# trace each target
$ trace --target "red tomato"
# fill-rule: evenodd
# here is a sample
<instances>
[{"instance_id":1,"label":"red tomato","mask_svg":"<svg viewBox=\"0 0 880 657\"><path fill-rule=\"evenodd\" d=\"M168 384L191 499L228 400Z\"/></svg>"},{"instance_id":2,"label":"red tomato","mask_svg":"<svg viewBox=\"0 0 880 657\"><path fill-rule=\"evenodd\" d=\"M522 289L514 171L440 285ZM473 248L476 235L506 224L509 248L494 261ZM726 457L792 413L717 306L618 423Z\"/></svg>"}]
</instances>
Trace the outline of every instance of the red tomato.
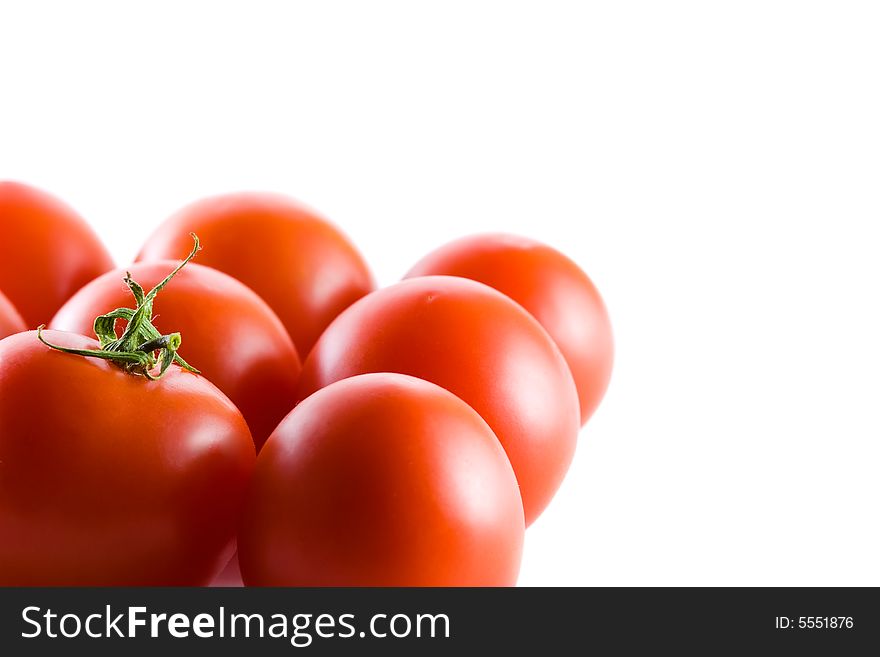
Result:
<instances>
[{"instance_id":1,"label":"red tomato","mask_svg":"<svg viewBox=\"0 0 880 657\"><path fill-rule=\"evenodd\" d=\"M533 315L556 342L570 367L579 393L581 424L585 424L599 404L608 386L613 364L613 337L607 310L599 293L588 276L571 260L551 247L526 238L500 234L489 234L467 237L454 241L436 250L417 263L407 276L451 275L472 279L491 286L515 300Z\"/></svg>"},{"instance_id":2,"label":"red tomato","mask_svg":"<svg viewBox=\"0 0 880 657\"><path fill-rule=\"evenodd\" d=\"M488 425L468 405L440 387L412 377L384 373L354 377L328 386L301 403L278 427L259 456L239 532L239 553L244 581L250 585L336 586L507 586L515 583L520 563L524 530L523 513L516 480L505 454Z\"/></svg>"},{"instance_id":3,"label":"red tomato","mask_svg":"<svg viewBox=\"0 0 880 657\"><path fill-rule=\"evenodd\" d=\"M326 330L304 363L300 381L300 398L337 380L366 372L399 372L431 381L458 395L485 419L504 447L520 485L527 525L533 522L549 502L561 482L573 456L579 426L578 397L571 374L558 348L534 318L508 297L480 283L453 277L425 277L405 281L378 291L362 299L340 315Z\"/></svg>"},{"instance_id":4,"label":"red tomato","mask_svg":"<svg viewBox=\"0 0 880 657\"><path fill-rule=\"evenodd\" d=\"M53 351L39 342L35 331L17 334L0 342L0 585L197 585L207 583L230 558L243 495L254 465L255 451L246 423L234 405L206 379L173 366L162 380L152 382L105 361ZM77 349L94 349L99 343L83 336L47 330L43 335L52 342Z\"/></svg>"},{"instance_id":5,"label":"red tomato","mask_svg":"<svg viewBox=\"0 0 880 657\"><path fill-rule=\"evenodd\" d=\"M198 262L225 272L245 283L267 301L285 325L300 354L306 355L322 331L339 312L374 288L372 276L363 259L348 239L334 226L306 207L285 196L268 193L244 192L206 198L184 208L161 225L147 241L138 257L142 261L173 258L186 251L191 243L190 232L197 233L206 247Z\"/></svg>"},{"instance_id":6,"label":"red tomato","mask_svg":"<svg viewBox=\"0 0 880 657\"><path fill-rule=\"evenodd\" d=\"M9 300L0 291L0 339L13 334L27 330L26 325L18 312Z\"/></svg>"},{"instance_id":7,"label":"red tomato","mask_svg":"<svg viewBox=\"0 0 880 657\"><path fill-rule=\"evenodd\" d=\"M28 326L35 327L48 321L65 300L84 284L113 267L113 262L108 252L82 218L70 207L46 193L20 183L0 181L0 222L3 228L3 236L0 240L0 287L16 307Z\"/></svg>"},{"instance_id":8,"label":"red tomato","mask_svg":"<svg viewBox=\"0 0 880 657\"><path fill-rule=\"evenodd\" d=\"M186 266L163 291L156 308L155 326L162 333L178 331L183 335L182 356L231 399L241 411L248 423L258 449L284 416L294 407L300 362L292 342L280 321L264 301L242 283L219 271L192 263ZM92 336L94 318L119 307L129 307L135 305L131 294L122 281L126 271L121 269L103 275L82 288L59 311L50 324L51 328ZM134 279L148 290L160 282L177 263L171 260L152 263L138 263L128 269Z\"/></svg>"}]
</instances>

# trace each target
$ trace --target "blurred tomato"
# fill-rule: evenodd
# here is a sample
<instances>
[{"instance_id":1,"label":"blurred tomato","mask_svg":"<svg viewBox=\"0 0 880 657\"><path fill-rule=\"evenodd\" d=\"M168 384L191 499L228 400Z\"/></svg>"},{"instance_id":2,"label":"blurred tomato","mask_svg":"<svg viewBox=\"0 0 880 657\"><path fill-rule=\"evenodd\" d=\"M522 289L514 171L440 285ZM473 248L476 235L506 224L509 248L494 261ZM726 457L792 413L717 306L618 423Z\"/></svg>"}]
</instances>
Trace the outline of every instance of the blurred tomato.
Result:
<instances>
[{"instance_id":1,"label":"blurred tomato","mask_svg":"<svg viewBox=\"0 0 880 657\"><path fill-rule=\"evenodd\" d=\"M536 320L510 298L485 285L462 278L439 276L411 279L372 293L343 312L325 331L303 365L298 395L301 399L336 380L367 372L399 372L434 382L457 395L475 409L493 429L509 457L520 486L527 524L531 523L547 505L560 484L573 457L579 426L578 395L569 369L555 344Z\"/></svg>"},{"instance_id":2,"label":"blurred tomato","mask_svg":"<svg viewBox=\"0 0 880 657\"><path fill-rule=\"evenodd\" d=\"M571 260L551 247L523 237L499 234L486 234L459 239L437 249L418 262L406 276L450 275L472 279L488 285L502 292L520 304L536 318L556 342L570 367L579 393L581 424L585 424L599 404L607 388L611 375L614 349L610 320L601 296L589 277Z\"/></svg>"},{"instance_id":3,"label":"blurred tomato","mask_svg":"<svg viewBox=\"0 0 880 657\"><path fill-rule=\"evenodd\" d=\"M0 287L14 305L30 328L46 323L66 300L84 284L113 267L112 259L97 237L81 217L66 204L44 192L20 183L0 181L0 224L3 234L0 244Z\"/></svg>"},{"instance_id":4,"label":"blurred tomato","mask_svg":"<svg viewBox=\"0 0 880 657\"><path fill-rule=\"evenodd\" d=\"M163 291L157 304L154 324L161 333L180 332L183 338L181 356L213 383L235 403L247 421L258 450L278 423L294 407L300 361L290 338L280 321L265 302L243 284L228 275L190 262ZM50 328L92 336L94 318L120 307L134 307L134 300L123 280L126 270L120 269L103 275L85 286L68 301L51 321ZM150 289L162 280L178 263L174 260L136 264L128 269L134 279L146 289Z\"/></svg>"},{"instance_id":5,"label":"blurred tomato","mask_svg":"<svg viewBox=\"0 0 880 657\"><path fill-rule=\"evenodd\" d=\"M520 564L524 527L522 507L515 476L501 446L487 424L465 403L439 386L411 377L388 373L359 376L329 385L300 404L279 426L261 451L248 496L239 537L240 564L245 582L250 585L334 586L506 586L515 584Z\"/></svg>"},{"instance_id":6,"label":"blurred tomato","mask_svg":"<svg viewBox=\"0 0 880 657\"><path fill-rule=\"evenodd\" d=\"M19 332L25 331L27 327L24 321L18 312L9 300L0 291L0 339Z\"/></svg>"},{"instance_id":7,"label":"blurred tomato","mask_svg":"<svg viewBox=\"0 0 880 657\"><path fill-rule=\"evenodd\" d=\"M341 311L374 288L372 276L362 257L344 234L316 213L290 198L272 193L243 192L206 198L185 207L162 224L147 241L137 259L143 261L173 258L186 251L191 241L190 232L198 234L205 248L198 262L229 274L243 282L260 295L274 310L289 332L300 354L305 356L328 323Z\"/></svg>"}]
</instances>

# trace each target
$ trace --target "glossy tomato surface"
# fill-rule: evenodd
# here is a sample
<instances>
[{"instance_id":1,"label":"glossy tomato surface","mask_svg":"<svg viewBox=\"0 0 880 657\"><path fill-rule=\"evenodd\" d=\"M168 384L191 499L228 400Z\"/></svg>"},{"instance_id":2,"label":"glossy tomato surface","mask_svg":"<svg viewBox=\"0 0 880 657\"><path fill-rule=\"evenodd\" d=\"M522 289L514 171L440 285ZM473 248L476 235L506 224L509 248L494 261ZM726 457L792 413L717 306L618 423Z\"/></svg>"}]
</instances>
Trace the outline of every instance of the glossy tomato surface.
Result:
<instances>
[{"instance_id":1,"label":"glossy tomato surface","mask_svg":"<svg viewBox=\"0 0 880 657\"><path fill-rule=\"evenodd\" d=\"M47 193L21 183L0 181L0 227L2 234L0 241L0 289L16 307L28 327L32 328L47 323L60 306L81 286L114 266L112 259L93 231L72 208Z\"/></svg>"},{"instance_id":2,"label":"glossy tomato surface","mask_svg":"<svg viewBox=\"0 0 880 657\"><path fill-rule=\"evenodd\" d=\"M486 423L465 403L439 386L411 377L388 373L359 376L330 385L302 402L277 428L259 455L239 534L239 554L243 577L247 585L342 586L506 586L515 584L520 564L524 527L523 513L515 476L501 446Z\"/></svg>"},{"instance_id":3,"label":"glossy tomato surface","mask_svg":"<svg viewBox=\"0 0 880 657\"><path fill-rule=\"evenodd\" d=\"M214 269L190 263L163 290L156 303L154 325L163 334L180 332L183 340L180 355L229 397L245 416L258 449L278 423L294 407L300 362L292 342L280 321L264 301L242 283ZM126 270L119 269L99 277L81 289L61 308L50 324L50 328L92 336L94 318L119 307L134 307L134 299L122 280ZM178 261L161 261L149 263L138 263L128 268L132 278L148 290L158 283L177 265ZM120 321L119 334L125 328Z\"/></svg>"},{"instance_id":4,"label":"glossy tomato surface","mask_svg":"<svg viewBox=\"0 0 880 657\"><path fill-rule=\"evenodd\" d=\"M0 585L205 585L230 558L244 491L254 466L255 451L246 423L234 405L206 379L173 366L160 382L129 374L107 361L57 352L42 344L32 330L0 341ZM67 333L46 330L43 335L51 342L74 348L96 348L97 341Z\"/></svg>"},{"instance_id":5,"label":"glossy tomato surface","mask_svg":"<svg viewBox=\"0 0 880 657\"><path fill-rule=\"evenodd\" d=\"M0 339L16 333L21 332L26 330L26 324L11 302L0 291Z\"/></svg>"},{"instance_id":6,"label":"glossy tomato surface","mask_svg":"<svg viewBox=\"0 0 880 657\"><path fill-rule=\"evenodd\" d=\"M327 329L305 361L300 381L300 399L335 381L358 374L373 372L399 372L434 382L457 395L475 409L492 428L507 453L520 485L527 525L533 521L547 505L560 484L573 457L579 426L578 398L571 373L556 345L533 317L506 296L488 286L462 278L437 276L411 279L372 293L341 314Z\"/></svg>"},{"instance_id":7,"label":"glossy tomato surface","mask_svg":"<svg viewBox=\"0 0 880 657\"><path fill-rule=\"evenodd\" d=\"M190 232L196 232L204 247L198 262L227 273L248 285L270 305L285 325L301 355L305 356L323 330L338 313L374 288L373 278L365 262L354 246L340 230L310 209L290 198L273 193L243 192L206 198L184 208L164 222L147 241L137 259L144 261L173 258L187 251L191 242Z\"/></svg>"},{"instance_id":8,"label":"glossy tomato surface","mask_svg":"<svg viewBox=\"0 0 880 657\"><path fill-rule=\"evenodd\" d=\"M433 251L414 266L406 277L437 275L460 276L486 284L502 292L520 304L536 318L556 342L570 367L578 389L582 425L587 422L603 398L611 377L614 349L610 320L603 300L590 278L577 264L558 251L537 241L517 236L501 234L486 234L462 238Z\"/></svg>"}]
</instances>

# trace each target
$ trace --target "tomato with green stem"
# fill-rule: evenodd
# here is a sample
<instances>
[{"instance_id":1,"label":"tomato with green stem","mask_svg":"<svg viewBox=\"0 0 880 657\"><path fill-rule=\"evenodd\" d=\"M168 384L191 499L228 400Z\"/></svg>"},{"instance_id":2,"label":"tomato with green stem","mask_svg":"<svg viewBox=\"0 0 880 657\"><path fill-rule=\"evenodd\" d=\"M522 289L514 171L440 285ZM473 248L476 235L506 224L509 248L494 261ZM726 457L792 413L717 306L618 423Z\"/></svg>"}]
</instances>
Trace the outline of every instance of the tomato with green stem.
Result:
<instances>
[{"instance_id":1,"label":"tomato with green stem","mask_svg":"<svg viewBox=\"0 0 880 657\"><path fill-rule=\"evenodd\" d=\"M180 357L181 333L160 334L152 324L154 298L195 252L185 262L148 292L130 278L126 282L135 299L134 308L120 307L100 316L95 323L98 341L76 334L41 329L14 335L0 342L0 585L205 585L225 565L233 551L242 498L254 465L255 450L246 422L233 403ZM120 336L115 327L120 320L127 323Z\"/></svg>"},{"instance_id":2,"label":"tomato with green stem","mask_svg":"<svg viewBox=\"0 0 880 657\"><path fill-rule=\"evenodd\" d=\"M292 341L279 319L261 298L239 281L219 271L193 263L178 273L174 281L163 293L161 311L152 321L159 331L174 329L187 336L187 360L232 400L246 418L258 450L271 432L294 405L300 361ZM125 304L131 295L119 282L122 277L133 278L147 286L156 285L174 265L170 260L135 264L127 270L116 270L99 277L82 288L62 307L49 324L50 328L88 335L92 334L94 317Z\"/></svg>"},{"instance_id":3,"label":"tomato with green stem","mask_svg":"<svg viewBox=\"0 0 880 657\"><path fill-rule=\"evenodd\" d=\"M71 207L45 192L18 182L0 181L0 224L4 234L0 242L0 287L30 328L47 322L62 304L79 288L97 276L113 268L112 258L90 227Z\"/></svg>"}]
</instances>

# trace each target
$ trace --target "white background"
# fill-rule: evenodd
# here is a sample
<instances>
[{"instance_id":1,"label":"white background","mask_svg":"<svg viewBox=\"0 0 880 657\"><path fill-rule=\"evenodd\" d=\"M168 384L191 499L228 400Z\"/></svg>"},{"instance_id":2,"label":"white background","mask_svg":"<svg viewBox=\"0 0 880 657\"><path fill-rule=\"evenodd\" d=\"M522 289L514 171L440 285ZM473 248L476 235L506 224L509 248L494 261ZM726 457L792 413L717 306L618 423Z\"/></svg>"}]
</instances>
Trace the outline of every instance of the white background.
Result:
<instances>
[{"instance_id":1,"label":"white background","mask_svg":"<svg viewBox=\"0 0 880 657\"><path fill-rule=\"evenodd\" d=\"M426 251L459 235L487 229L524 233L558 246L583 265L605 295L616 331L618 359L607 400L583 433L576 460L555 501L528 533L521 585L879 585L880 323L878 212L880 208L880 16L874 2L814 2L255 2L243 2L2 2L0 12L0 176L40 185L70 202L96 226L121 264L130 260L150 230L177 207L206 194L250 188L284 191L318 208L344 228L360 246L384 285L395 281Z\"/></svg>"}]
</instances>

